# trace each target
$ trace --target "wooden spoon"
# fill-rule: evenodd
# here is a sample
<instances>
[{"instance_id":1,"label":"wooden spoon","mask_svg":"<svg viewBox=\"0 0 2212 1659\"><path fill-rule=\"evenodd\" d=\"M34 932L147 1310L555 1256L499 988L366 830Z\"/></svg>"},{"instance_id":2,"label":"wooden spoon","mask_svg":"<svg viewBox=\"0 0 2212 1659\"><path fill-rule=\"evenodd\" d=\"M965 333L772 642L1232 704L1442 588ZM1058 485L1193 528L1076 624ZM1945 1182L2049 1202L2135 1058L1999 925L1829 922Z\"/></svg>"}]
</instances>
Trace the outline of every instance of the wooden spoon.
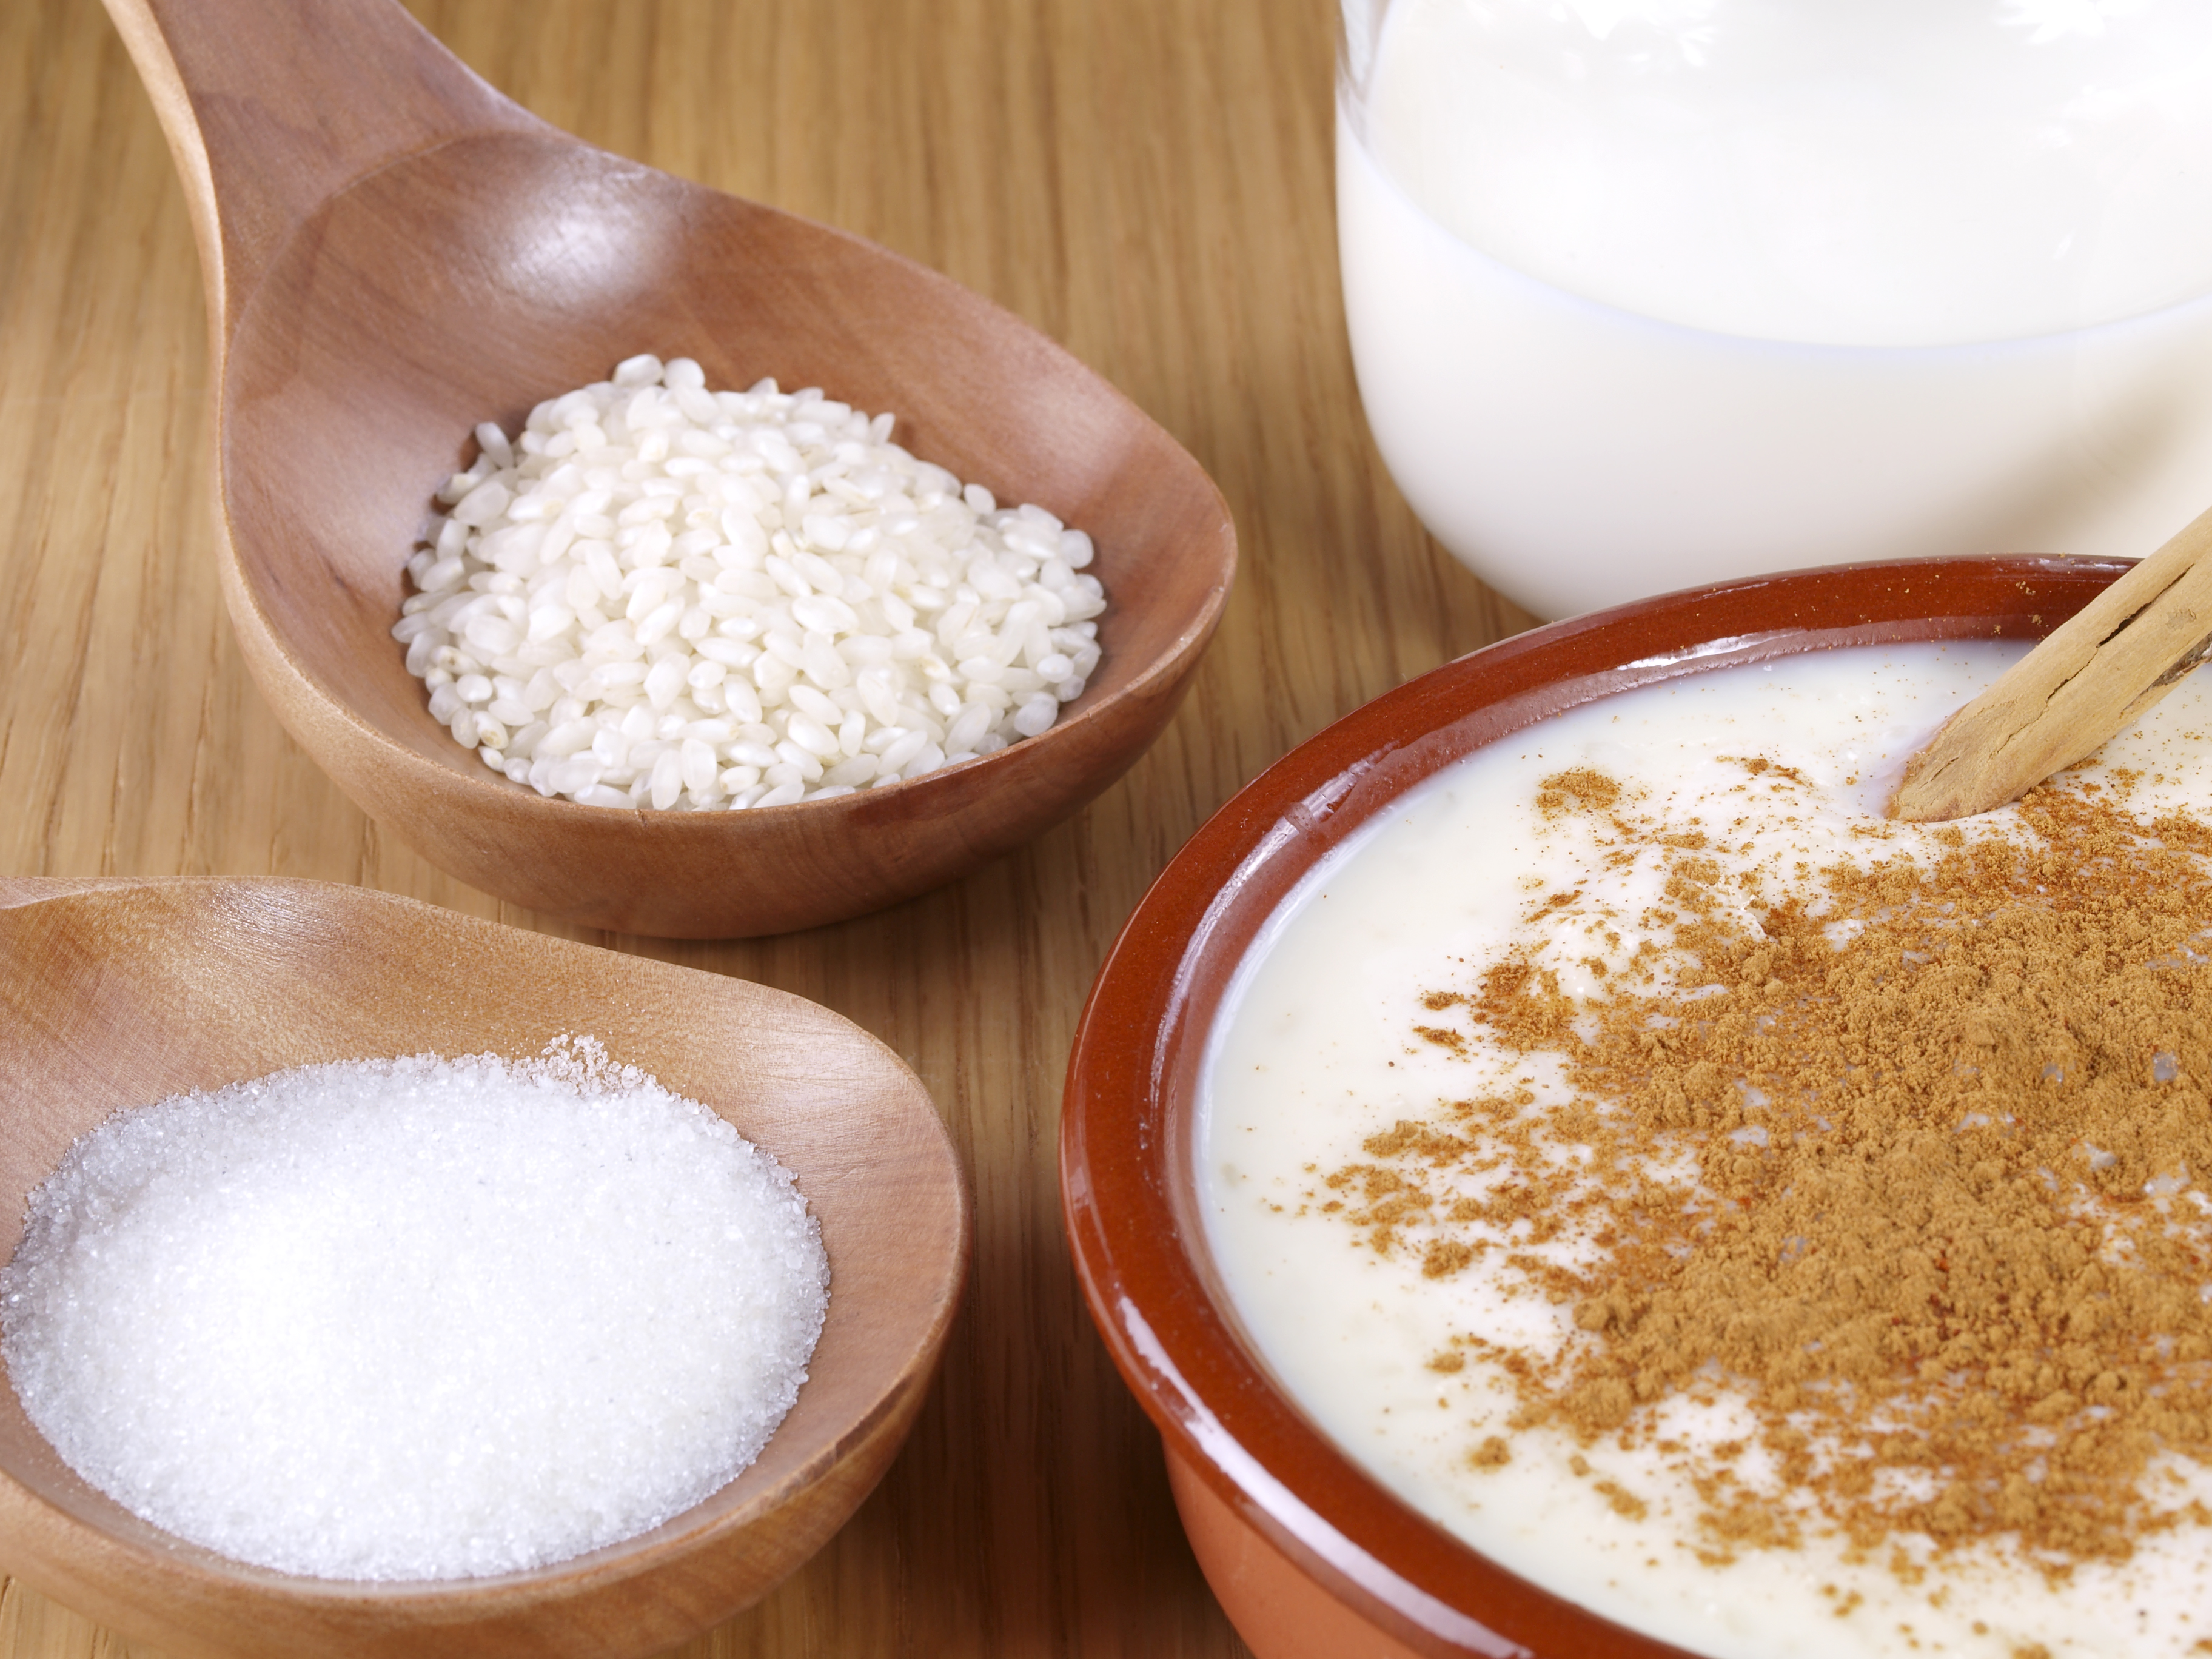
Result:
<instances>
[{"instance_id":1,"label":"wooden spoon","mask_svg":"<svg viewBox=\"0 0 2212 1659\"><path fill-rule=\"evenodd\" d=\"M642 1659L690 1639L763 1594L830 1539L878 1480L919 1411L959 1298L970 1237L964 1182L937 1112L919 1080L886 1047L840 1016L795 996L727 978L501 927L397 896L309 881L202 879L150 881L0 881L0 1261L16 1249L28 1194L73 1140L117 1109L313 1062L428 1052L532 1057L562 1033L598 1036L611 1054L714 1109L792 1170L821 1224L833 1276L827 1322L795 1407L750 1470L702 1503L642 1536L533 1572L429 1583L319 1582L244 1566L180 1541L131 1515L66 1468L0 1384L0 1571L21 1574L66 1604L184 1659Z\"/></svg>"},{"instance_id":2,"label":"wooden spoon","mask_svg":"<svg viewBox=\"0 0 2212 1659\"><path fill-rule=\"evenodd\" d=\"M2212 511L2208 511L2093 599L1977 697L1955 712L1909 764L1888 807L1890 817L1910 822L1943 821L1989 811L2018 798L2051 775L2092 755L2112 737L2130 728L2192 669L2212 654Z\"/></svg>"},{"instance_id":3,"label":"wooden spoon","mask_svg":"<svg viewBox=\"0 0 2212 1659\"><path fill-rule=\"evenodd\" d=\"M1026 325L940 276L853 237L660 173L562 135L491 90L388 0L106 0L155 104L186 186L204 264L215 379L218 512L225 594L247 665L289 731L356 802L436 864L479 887L537 910L615 930L702 937L776 932L861 913L946 881L1036 835L1111 783L1165 725L1217 622L1235 569L1235 536L1219 494L1188 453L1110 386ZM495 776L434 722L389 632L407 589L403 566L427 523L433 490L465 460L478 422L515 427L538 400L605 378L620 359L646 351L697 358L716 386L744 386L766 374L898 419L901 442L1008 501L1036 501L1093 534L1110 607L1100 623L1103 659L1084 696L1042 738L914 781L768 811L663 813L575 806Z\"/></svg>"}]
</instances>

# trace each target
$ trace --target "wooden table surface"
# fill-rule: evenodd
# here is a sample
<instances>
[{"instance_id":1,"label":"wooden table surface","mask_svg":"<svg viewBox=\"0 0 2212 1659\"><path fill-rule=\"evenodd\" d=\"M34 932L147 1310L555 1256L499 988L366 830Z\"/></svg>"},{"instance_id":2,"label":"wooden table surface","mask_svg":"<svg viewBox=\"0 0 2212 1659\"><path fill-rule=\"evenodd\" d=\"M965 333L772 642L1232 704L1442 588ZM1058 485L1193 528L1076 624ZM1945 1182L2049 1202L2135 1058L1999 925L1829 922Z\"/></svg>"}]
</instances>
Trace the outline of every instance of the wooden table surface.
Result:
<instances>
[{"instance_id":1,"label":"wooden table surface","mask_svg":"<svg viewBox=\"0 0 2212 1659\"><path fill-rule=\"evenodd\" d=\"M1128 776L1076 818L957 885L854 923L773 939L713 945L580 936L798 992L847 1014L897 1048L930 1088L972 1176L978 1227L973 1280L933 1397L888 1479L833 1545L764 1602L679 1651L687 1659L747 1656L1232 1656L1244 1651L1208 1594L1176 1526L1155 1437L1107 1360L1080 1300L1060 1224L1055 1146L1062 1073L1084 994L1115 933L1158 871L1205 817L1286 748L1403 678L1529 623L1434 547L1389 483L1360 416L1340 310L1331 196L1332 0L415 0L417 15L483 76L545 118L612 151L872 237L988 295L1060 340L1159 419L1217 479L1236 517L1243 562L1227 615L1182 713ZM368 884L520 926L575 935L447 878L353 806L286 736L245 672L217 590L210 514L201 287L183 198L144 94L98 0L4 0L0 20L0 875L283 875ZM17 1583L0 1595L0 1659L155 1659Z\"/></svg>"}]
</instances>

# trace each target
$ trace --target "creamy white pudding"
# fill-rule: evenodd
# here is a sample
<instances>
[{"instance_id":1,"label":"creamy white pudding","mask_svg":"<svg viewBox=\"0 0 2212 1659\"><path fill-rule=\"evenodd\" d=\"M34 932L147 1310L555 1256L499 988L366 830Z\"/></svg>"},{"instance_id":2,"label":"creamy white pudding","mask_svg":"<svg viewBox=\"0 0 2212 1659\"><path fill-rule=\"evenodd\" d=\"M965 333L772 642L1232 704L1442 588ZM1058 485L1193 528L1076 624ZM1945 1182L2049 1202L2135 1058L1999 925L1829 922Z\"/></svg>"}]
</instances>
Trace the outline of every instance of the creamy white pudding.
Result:
<instances>
[{"instance_id":1,"label":"creamy white pudding","mask_svg":"<svg viewBox=\"0 0 2212 1659\"><path fill-rule=\"evenodd\" d=\"M1678 958L1685 860L1699 860L1708 914L1753 937L1781 927L1791 902L1832 903L1827 931L1846 945L1863 929L1820 876L1832 866L1927 867L2030 836L2016 807L1958 829L1889 824L1879 813L1902 763L1949 710L1999 673L2021 647L1996 644L1836 651L1697 676L1594 703L1480 750L1413 792L1304 880L1257 939L1215 1026L1196 1134L1210 1249L1253 1346L1316 1424L1402 1498L1507 1567L1611 1619L1717 1659L1888 1653L2188 1655L2212 1635L2212 1528L2189 1504L2212 1506L2212 1472L2190 1457L2157 1452L2126 1489L2139 1499L2124 1540L2094 1534L2076 1555L2053 1549L2045 1510L2032 1547L1993 1522L1937 1536L1899 1521L1937 1501L1949 1473L1899 1453L1873 1471L1865 1497L1838 1496L1836 1452L1808 1395L1806 1466L1777 1455L1775 1397L1710 1366L1601 1425L1535 1412L1511 1367L1542 1370L1599 1345L1591 1300L1543 1294L1543 1276L1602 1273L1618 1212L1576 1210L1577 1136L1421 1158L1413 1128L1458 1121L1469 1147L1511 1117L1449 1118L1452 1103L1525 1099L1528 1121L1567 1117L1588 1087L1568 1044L1548 1054L1469 1021L1486 971L1515 960L1589 1012L1647 968L1692 1022L1711 988ZM2114 799L2134 820L2212 816L2212 689L2199 674L2064 787L2074 803ZM2196 1248L2211 1209L2195 1173L2162 1169L2142 1195L2100 1194L2094 1175L2114 1154L2088 1146L2048 1172L2083 1224L2132 1214ZM1710 1127L1749 1159L1829 1109L1815 1103L1795 1130L1736 1079L1736 1107ZM1559 1202L1452 1223L1452 1200L1482 1200L1547 1167L1558 1175ZM2173 1109L2202 1112L2197 1048L2141 1056ZM2121 1415L2097 1394L2050 1389L2074 1414L2022 1431L2062 1441ZM1698 1188L1696 1133L1654 1144L1651 1177ZM1943 1384L1948 1410L2019 1357L1991 1354ZM1419 1204L1378 1202L1377 1170L1430 1184ZM1620 804L1577 811L1572 778L1607 780ZM1910 1390L1893 1404L1899 1438L1920 1443ZM2101 1261L2115 1273L2131 1258L2119 1231L2104 1232ZM1969 1111L1959 1135L2007 1133ZM1726 1193L1695 1199L1725 1219ZM1658 825L1650 845L1620 832Z\"/></svg>"}]
</instances>

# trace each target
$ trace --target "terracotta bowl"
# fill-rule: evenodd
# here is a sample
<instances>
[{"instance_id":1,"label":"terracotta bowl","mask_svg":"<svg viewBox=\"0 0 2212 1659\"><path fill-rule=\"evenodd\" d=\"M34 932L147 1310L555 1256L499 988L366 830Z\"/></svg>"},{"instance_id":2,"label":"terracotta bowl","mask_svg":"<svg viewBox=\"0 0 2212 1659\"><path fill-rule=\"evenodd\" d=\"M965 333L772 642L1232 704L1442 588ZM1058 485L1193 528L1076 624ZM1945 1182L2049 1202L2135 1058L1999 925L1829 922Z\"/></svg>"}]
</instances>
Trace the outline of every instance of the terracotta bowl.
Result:
<instances>
[{"instance_id":1,"label":"terracotta bowl","mask_svg":"<svg viewBox=\"0 0 2212 1659\"><path fill-rule=\"evenodd\" d=\"M1218 811L1173 860L1124 928L1094 987L1070 1060L1060 1144L1064 1212L1090 1310L1126 1381L1159 1430L1182 1521L1212 1587L1258 1659L1529 1655L1534 1659L1659 1659L1684 1650L1623 1629L1506 1571L1413 1510L1336 1449L1279 1387L1243 1331L1204 1243L1194 1163L1194 1114L1206 1039L1233 971L1277 903L1332 848L1440 768L1528 724L1606 695L1705 670L1845 645L2042 635L2126 568L2124 562L2009 557L1854 566L1748 580L1653 599L1534 630L1447 665L1368 704L1285 757Z\"/></svg>"},{"instance_id":2,"label":"terracotta bowl","mask_svg":"<svg viewBox=\"0 0 2212 1659\"><path fill-rule=\"evenodd\" d=\"M118 1108L307 1063L428 1051L534 1056L562 1033L597 1036L611 1054L711 1107L792 1170L820 1222L833 1277L828 1318L795 1407L738 1480L647 1534L534 1572L430 1583L331 1582L298 1577L231 1562L143 1522L76 1478L30 1425L11 1387L0 1388L0 1569L178 1659L642 1659L694 1637L759 1597L821 1547L874 1487L921 1404L959 1298L970 1225L962 1174L929 1096L895 1054L849 1022L802 999L743 982L506 928L393 896L311 882L214 880L86 884L0 881L0 1260L19 1243L27 1196L75 1139Z\"/></svg>"}]
</instances>

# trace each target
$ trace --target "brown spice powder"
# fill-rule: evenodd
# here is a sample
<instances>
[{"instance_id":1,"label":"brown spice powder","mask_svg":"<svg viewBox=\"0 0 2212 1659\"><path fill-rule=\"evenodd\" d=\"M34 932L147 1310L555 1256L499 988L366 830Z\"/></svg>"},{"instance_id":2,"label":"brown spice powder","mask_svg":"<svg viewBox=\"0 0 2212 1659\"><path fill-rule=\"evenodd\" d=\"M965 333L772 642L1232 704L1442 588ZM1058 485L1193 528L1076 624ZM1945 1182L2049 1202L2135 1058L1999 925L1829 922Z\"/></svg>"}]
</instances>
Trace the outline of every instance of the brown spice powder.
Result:
<instances>
[{"instance_id":1,"label":"brown spice powder","mask_svg":"<svg viewBox=\"0 0 2212 1659\"><path fill-rule=\"evenodd\" d=\"M1515 1383L1518 1427L1543 1424L1648 1444L1656 1401L1730 1391L1747 1401L1781 1479L1862 1552L1909 1533L1948 1546L2011 1534L2052 1573L2079 1559L2125 1558L2143 1532L2212 1517L2159 1492L2161 1457L2212 1462L2212 1211L2197 1190L2212 1174L2212 831L2187 818L2139 823L2124 811L2130 782L2039 789L2003 834L1935 833L1933 865L1895 850L1814 872L1784 892L1747 896L1708 852L1708 827L1638 818L1629 790L1582 768L1544 781L1537 804L1548 817L1586 814L1602 841L1663 850L1667 905L1616 917L1574 892L1547 895L1531 915L1672 935L1580 1000L1526 954L1489 963L1465 984L1428 990L1417 1038L1463 1056L1477 1043L1562 1063L1572 1103L1537 1109L1533 1093L1454 1102L1376 1136L1325 1182L1364 1245L1416 1252L1425 1274L1446 1278L1480 1263L1503 1285L1571 1308L1577 1335L1559 1352L1511 1349L1468 1335L1432 1364L1456 1370L1462 1351L1495 1362ZM1688 1462L1710 1559L1796 1541L1799 1521L1738 1480L1733 1444ZM1601 1259L1577 1272L1534 1251L1563 1235L1594 1242ZM1808 786L1754 758L1740 763L1764 790ZM1492 1437L1474 1461L1494 1468L1508 1452Z\"/></svg>"}]
</instances>

